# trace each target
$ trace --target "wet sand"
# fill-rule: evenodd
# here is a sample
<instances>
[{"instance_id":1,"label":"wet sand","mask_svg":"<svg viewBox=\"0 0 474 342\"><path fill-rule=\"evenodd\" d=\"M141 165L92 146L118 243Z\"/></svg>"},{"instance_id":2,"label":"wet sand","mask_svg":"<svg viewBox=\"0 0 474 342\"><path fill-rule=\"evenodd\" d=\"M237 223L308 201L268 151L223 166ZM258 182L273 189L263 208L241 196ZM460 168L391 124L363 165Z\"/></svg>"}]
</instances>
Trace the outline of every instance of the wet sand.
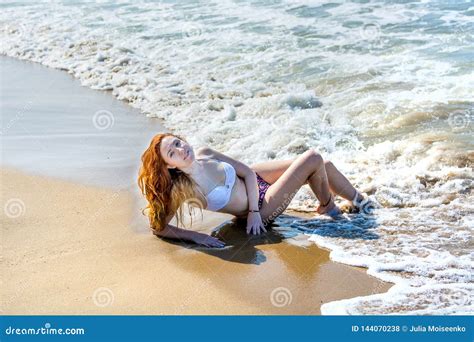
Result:
<instances>
[{"instance_id":1,"label":"wet sand","mask_svg":"<svg viewBox=\"0 0 474 342\"><path fill-rule=\"evenodd\" d=\"M244 225L231 221L232 216L204 212L204 220L196 219L193 229L203 232L216 234L230 246L223 249L211 249L155 237L147 230L148 222L138 211L145 203L138 197L135 183L137 159L152 134L164 129L158 122L147 118L105 93L83 88L67 74L30 63L0 58L2 65L2 146L1 191L3 211L1 221L1 269L2 275L0 307L2 314L299 314L320 314L320 306L325 302L386 291L391 285L367 275L364 270L329 261L328 252L306 241L306 236L277 227L264 236L248 238L244 231ZM102 131L90 123L91 117L100 109L114 113L114 125ZM28 84L14 83L13 78L28 74L30 78ZM55 82L45 87L48 80ZM50 105L55 111L48 112Z\"/></svg>"}]
</instances>

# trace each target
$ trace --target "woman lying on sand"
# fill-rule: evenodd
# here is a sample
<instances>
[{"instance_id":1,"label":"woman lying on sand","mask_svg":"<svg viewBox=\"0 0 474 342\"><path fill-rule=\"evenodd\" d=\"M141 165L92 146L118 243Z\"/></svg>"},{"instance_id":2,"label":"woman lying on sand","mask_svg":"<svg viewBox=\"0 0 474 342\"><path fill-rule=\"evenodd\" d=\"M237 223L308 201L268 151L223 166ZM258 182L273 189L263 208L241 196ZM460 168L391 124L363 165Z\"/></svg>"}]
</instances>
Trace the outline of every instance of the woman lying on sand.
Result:
<instances>
[{"instance_id":1,"label":"woman lying on sand","mask_svg":"<svg viewBox=\"0 0 474 342\"><path fill-rule=\"evenodd\" d=\"M308 183L320 203L317 213L335 218L342 212L334 203L334 194L351 201L350 208L357 210L359 205L365 202L364 198L338 170L330 161L324 161L320 154L310 149L294 159L288 160L263 162L250 167L210 148L201 148L195 151L183 138L173 134L166 133L156 135L142 156L142 164L137 182L148 203L147 210L151 227L157 236L187 240L210 247L224 247L224 242L208 235L168 225L176 213L178 222L182 222L183 213L182 205L185 201L192 205L209 210L231 214L237 217L247 217L247 233L260 234L268 224L284 211L301 186Z\"/></svg>"}]
</instances>

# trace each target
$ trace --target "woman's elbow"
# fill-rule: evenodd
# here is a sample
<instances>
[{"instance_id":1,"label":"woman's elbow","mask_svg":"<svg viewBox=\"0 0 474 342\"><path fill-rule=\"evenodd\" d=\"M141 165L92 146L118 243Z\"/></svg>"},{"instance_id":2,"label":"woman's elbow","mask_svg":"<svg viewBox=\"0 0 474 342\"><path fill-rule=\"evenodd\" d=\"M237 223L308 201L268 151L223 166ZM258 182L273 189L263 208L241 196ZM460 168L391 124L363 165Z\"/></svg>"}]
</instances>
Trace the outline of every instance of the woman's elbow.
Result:
<instances>
[{"instance_id":1,"label":"woman's elbow","mask_svg":"<svg viewBox=\"0 0 474 342\"><path fill-rule=\"evenodd\" d=\"M243 176L245 177L243 178L250 177L256 177L256 173L253 169L249 168L247 169L249 170L246 170Z\"/></svg>"}]
</instances>

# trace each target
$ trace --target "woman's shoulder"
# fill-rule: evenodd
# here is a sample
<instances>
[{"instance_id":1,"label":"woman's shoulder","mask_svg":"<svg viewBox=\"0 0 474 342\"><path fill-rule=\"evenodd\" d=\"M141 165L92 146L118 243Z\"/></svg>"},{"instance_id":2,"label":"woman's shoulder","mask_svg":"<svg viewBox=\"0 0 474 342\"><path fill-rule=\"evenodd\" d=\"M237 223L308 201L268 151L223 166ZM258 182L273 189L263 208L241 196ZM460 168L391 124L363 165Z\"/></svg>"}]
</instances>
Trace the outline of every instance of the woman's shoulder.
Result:
<instances>
[{"instance_id":1,"label":"woman's shoulder","mask_svg":"<svg viewBox=\"0 0 474 342\"><path fill-rule=\"evenodd\" d=\"M215 160L215 158L213 154L213 150L211 148L207 147L199 147L198 149L197 147L195 154L195 158L201 160L205 159L206 160L212 159Z\"/></svg>"},{"instance_id":2,"label":"woman's shoulder","mask_svg":"<svg viewBox=\"0 0 474 342\"><path fill-rule=\"evenodd\" d=\"M208 147L201 147L196 150L195 158L200 160L204 159L207 160L211 160L223 165L225 169L232 168L237 172L236 167L239 167L240 162L237 161L223 154Z\"/></svg>"},{"instance_id":3,"label":"woman's shoulder","mask_svg":"<svg viewBox=\"0 0 474 342\"><path fill-rule=\"evenodd\" d=\"M211 156L212 154L212 150L211 148L206 146L203 146L196 149L195 154L197 156Z\"/></svg>"}]
</instances>

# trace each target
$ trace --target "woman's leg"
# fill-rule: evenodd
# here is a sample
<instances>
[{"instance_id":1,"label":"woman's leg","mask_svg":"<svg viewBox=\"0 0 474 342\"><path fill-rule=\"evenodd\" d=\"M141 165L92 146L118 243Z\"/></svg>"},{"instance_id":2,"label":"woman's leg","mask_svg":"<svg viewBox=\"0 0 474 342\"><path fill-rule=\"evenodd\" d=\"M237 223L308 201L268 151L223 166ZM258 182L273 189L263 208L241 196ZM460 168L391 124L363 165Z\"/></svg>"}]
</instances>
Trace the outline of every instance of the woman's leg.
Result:
<instances>
[{"instance_id":1,"label":"woman's leg","mask_svg":"<svg viewBox=\"0 0 474 342\"><path fill-rule=\"evenodd\" d=\"M275 182L267 190L260 212L264 223L275 218L285 210L301 186L308 183L318 199L322 203L329 203L325 207L329 209L334 208L334 202L329 190L329 186L324 162L320 154L310 149L294 160L291 164Z\"/></svg>"},{"instance_id":2,"label":"woman's leg","mask_svg":"<svg viewBox=\"0 0 474 342\"><path fill-rule=\"evenodd\" d=\"M250 166L251 169L260 175L267 183L271 184L275 183L296 159L290 159L286 160L275 160L263 162Z\"/></svg>"},{"instance_id":3,"label":"woman's leg","mask_svg":"<svg viewBox=\"0 0 474 342\"><path fill-rule=\"evenodd\" d=\"M331 161L325 161L325 167L329 182L331 191L333 193L340 196L346 200L353 201L357 195L356 201L360 201L363 200L363 196L355 189L349 181L334 165Z\"/></svg>"},{"instance_id":4,"label":"woman's leg","mask_svg":"<svg viewBox=\"0 0 474 342\"><path fill-rule=\"evenodd\" d=\"M357 191L347 179L334 165L331 161L325 161L324 163L325 167L330 190L333 194L338 195L350 201L353 200ZM250 168L259 174L264 180L270 184L274 184L296 159L288 159L290 160L273 161L269 161L253 165ZM358 200L363 199L362 195L359 195Z\"/></svg>"}]
</instances>

